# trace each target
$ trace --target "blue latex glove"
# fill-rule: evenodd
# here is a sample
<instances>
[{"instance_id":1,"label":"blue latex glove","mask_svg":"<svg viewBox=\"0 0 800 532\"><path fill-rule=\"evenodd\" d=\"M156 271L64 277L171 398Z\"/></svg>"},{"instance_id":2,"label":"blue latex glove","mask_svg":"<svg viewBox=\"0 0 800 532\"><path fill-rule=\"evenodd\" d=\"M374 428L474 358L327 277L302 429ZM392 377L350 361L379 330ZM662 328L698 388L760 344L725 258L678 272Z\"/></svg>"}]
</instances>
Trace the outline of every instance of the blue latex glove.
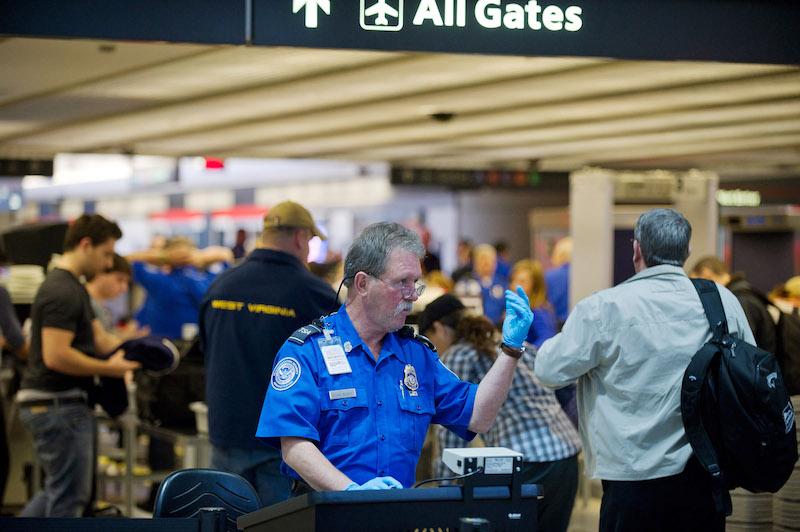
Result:
<instances>
[{"instance_id":1,"label":"blue latex glove","mask_svg":"<svg viewBox=\"0 0 800 532\"><path fill-rule=\"evenodd\" d=\"M370 480L361 485L354 482L345 488L346 491L373 490L396 489L402 489L403 487L401 483L391 476L385 476L383 477L377 477Z\"/></svg>"},{"instance_id":2,"label":"blue latex glove","mask_svg":"<svg viewBox=\"0 0 800 532\"><path fill-rule=\"evenodd\" d=\"M503 343L512 348L518 349L522 347L523 343L526 339L531 325L533 321L533 313L531 309L529 300L523 289L519 285L516 289L516 293L510 290L505 291L506 312L502 330Z\"/></svg>"}]
</instances>

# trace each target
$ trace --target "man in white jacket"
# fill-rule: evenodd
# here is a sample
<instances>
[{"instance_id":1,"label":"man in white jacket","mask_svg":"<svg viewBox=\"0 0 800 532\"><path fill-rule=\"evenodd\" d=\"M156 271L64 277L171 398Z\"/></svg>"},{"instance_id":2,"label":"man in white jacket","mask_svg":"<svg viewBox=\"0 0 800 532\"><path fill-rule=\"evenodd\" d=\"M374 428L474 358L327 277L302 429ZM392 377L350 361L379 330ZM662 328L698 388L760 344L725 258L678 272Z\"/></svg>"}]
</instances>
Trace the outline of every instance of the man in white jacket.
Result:
<instances>
[{"instance_id":1,"label":"man in white jacket","mask_svg":"<svg viewBox=\"0 0 800 532\"><path fill-rule=\"evenodd\" d=\"M603 481L604 493L601 508L600 530L617 532L633 530L706 531L724 530L725 517L716 513L711 493L710 478L694 457L683 427L680 409L681 378L693 355L712 336L699 296L682 267L689 254L691 224L679 213L670 209L653 209L641 215L634 230L633 259L636 275L615 287L601 291L581 301L570 315L561 333L544 343L537 354L535 374L546 386L561 387L577 381L580 426L588 474ZM737 298L722 286L718 286L731 334L751 343L755 343L746 318Z\"/></svg>"}]
</instances>

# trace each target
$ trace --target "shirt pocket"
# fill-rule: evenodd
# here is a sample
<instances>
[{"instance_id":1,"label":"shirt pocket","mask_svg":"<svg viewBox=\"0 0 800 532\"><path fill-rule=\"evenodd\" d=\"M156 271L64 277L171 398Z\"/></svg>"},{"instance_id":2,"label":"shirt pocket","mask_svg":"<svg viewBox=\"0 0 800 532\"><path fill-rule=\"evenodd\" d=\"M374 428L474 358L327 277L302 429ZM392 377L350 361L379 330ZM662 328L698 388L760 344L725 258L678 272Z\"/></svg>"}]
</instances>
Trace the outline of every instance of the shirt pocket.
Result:
<instances>
[{"instance_id":1,"label":"shirt pocket","mask_svg":"<svg viewBox=\"0 0 800 532\"><path fill-rule=\"evenodd\" d=\"M323 390L324 395L321 399L321 419L320 434L322 447L347 445L351 442L350 435L359 425L367 421L368 413L368 403L365 389L356 388L356 397L336 399L331 399L330 394L333 390Z\"/></svg>"},{"instance_id":2,"label":"shirt pocket","mask_svg":"<svg viewBox=\"0 0 800 532\"><path fill-rule=\"evenodd\" d=\"M418 454L423 446L429 425L435 410L432 399L423 387L419 389L416 396L411 395L409 390L398 388L396 393L399 404L399 417L396 429L399 430L398 439L404 448Z\"/></svg>"}]
</instances>

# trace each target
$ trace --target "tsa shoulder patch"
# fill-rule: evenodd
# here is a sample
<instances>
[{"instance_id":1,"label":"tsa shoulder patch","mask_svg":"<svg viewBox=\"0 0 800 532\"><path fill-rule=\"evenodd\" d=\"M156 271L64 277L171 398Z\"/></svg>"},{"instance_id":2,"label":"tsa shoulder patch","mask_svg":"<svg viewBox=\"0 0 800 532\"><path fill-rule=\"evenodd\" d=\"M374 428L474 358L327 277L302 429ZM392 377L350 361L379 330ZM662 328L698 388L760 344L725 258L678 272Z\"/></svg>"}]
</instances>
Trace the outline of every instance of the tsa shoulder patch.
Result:
<instances>
[{"instance_id":1,"label":"tsa shoulder patch","mask_svg":"<svg viewBox=\"0 0 800 532\"><path fill-rule=\"evenodd\" d=\"M283 359L277 364L272 373L271 380L271 386L277 391L284 391L289 389L297 383L301 374L301 367L298 361L292 357L288 357Z\"/></svg>"},{"instance_id":2,"label":"tsa shoulder patch","mask_svg":"<svg viewBox=\"0 0 800 532\"><path fill-rule=\"evenodd\" d=\"M303 345L308 337L317 334L321 334L323 331L322 327L318 325L315 322L308 325L302 327L293 332L291 336L287 340L299 345Z\"/></svg>"}]
</instances>

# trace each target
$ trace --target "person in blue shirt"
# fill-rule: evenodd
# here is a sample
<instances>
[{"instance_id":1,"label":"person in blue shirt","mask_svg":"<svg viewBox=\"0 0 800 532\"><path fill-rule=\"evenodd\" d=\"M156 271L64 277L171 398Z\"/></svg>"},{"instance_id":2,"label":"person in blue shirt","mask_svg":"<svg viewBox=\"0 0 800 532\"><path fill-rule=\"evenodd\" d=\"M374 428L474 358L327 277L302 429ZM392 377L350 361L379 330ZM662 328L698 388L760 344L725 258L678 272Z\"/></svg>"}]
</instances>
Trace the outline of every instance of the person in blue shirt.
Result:
<instances>
[{"instance_id":1,"label":"person in blue shirt","mask_svg":"<svg viewBox=\"0 0 800 532\"><path fill-rule=\"evenodd\" d=\"M499 240L494 242L493 246L496 252L496 274L505 279L509 278L511 272L510 251L508 242L504 240Z\"/></svg>"},{"instance_id":2,"label":"person in blue shirt","mask_svg":"<svg viewBox=\"0 0 800 532\"><path fill-rule=\"evenodd\" d=\"M278 352L255 436L282 450L283 472L317 490L383 489L409 487L414 483L415 469L429 424L439 423L467 440L488 430L507 394L533 316L524 292L506 292L507 317L503 329L503 351L479 386L462 381L441 364L429 341L403 326L414 302L422 292L420 262L425 252L417 234L399 224L384 222L369 225L355 240L345 259L345 284L348 288L347 302L336 312L296 331Z\"/></svg>"},{"instance_id":3,"label":"person in blue shirt","mask_svg":"<svg viewBox=\"0 0 800 532\"><path fill-rule=\"evenodd\" d=\"M456 283L455 292L461 297L475 297L480 296L482 305L482 313L493 323L499 327L503 321L503 315L505 308L505 299L504 294L507 287L507 275L503 276L497 272L497 254L495 248L488 244L480 244L473 249L473 270L471 275Z\"/></svg>"},{"instance_id":4,"label":"person in blue shirt","mask_svg":"<svg viewBox=\"0 0 800 532\"><path fill-rule=\"evenodd\" d=\"M573 245L571 237L564 237L556 242L551 255L551 262L553 267L545 272L545 280L549 300L554 307L559 326L559 330L568 317L569 311L569 291L570 265Z\"/></svg>"},{"instance_id":5,"label":"person in blue shirt","mask_svg":"<svg viewBox=\"0 0 800 532\"><path fill-rule=\"evenodd\" d=\"M211 247L199 251L190 239L185 237L174 237L169 240L163 250L149 250L132 253L125 258L132 263L133 280L147 291L146 299L141 311L136 315L140 325L149 327L152 334L180 339L184 337L184 326L189 325L188 331L197 327L200 305L205 294L215 277L215 273L205 270L209 266L218 262L225 266L232 261L232 252L227 248Z\"/></svg>"},{"instance_id":6,"label":"person in blue shirt","mask_svg":"<svg viewBox=\"0 0 800 532\"><path fill-rule=\"evenodd\" d=\"M510 273L510 286L521 286L527 295L530 301L534 319L526 340L538 349L544 341L552 337L558 332L555 314L552 307L548 301L541 262L527 259L523 259L515 263Z\"/></svg>"}]
</instances>

